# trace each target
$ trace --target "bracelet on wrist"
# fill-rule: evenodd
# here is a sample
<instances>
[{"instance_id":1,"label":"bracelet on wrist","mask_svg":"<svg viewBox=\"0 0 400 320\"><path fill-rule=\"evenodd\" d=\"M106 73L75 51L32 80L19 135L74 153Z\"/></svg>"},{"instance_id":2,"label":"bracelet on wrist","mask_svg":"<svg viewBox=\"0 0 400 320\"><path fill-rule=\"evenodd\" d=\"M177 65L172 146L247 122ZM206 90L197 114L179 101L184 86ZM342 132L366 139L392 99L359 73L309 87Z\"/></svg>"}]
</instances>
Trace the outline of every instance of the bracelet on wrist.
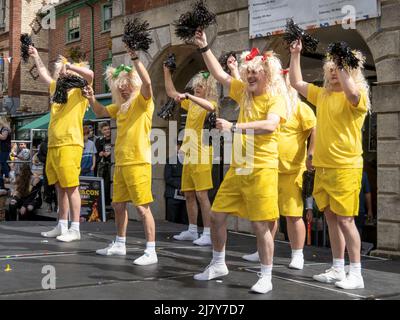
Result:
<instances>
[{"instance_id":1,"label":"bracelet on wrist","mask_svg":"<svg viewBox=\"0 0 400 320\"><path fill-rule=\"evenodd\" d=\"M209 44L208 46L207 44L204 48L200 48L199 47L198 52L203 53L208 52L206 51L210 50Z\"/></svg>"},{"instance_id":2,"label":"bracelet on wrist","mask_svg":"<svg viewBox=\"0 0 400 320\"><path fill-rule=\"evenodd\" d=\"M131 60L134 61L139 60L139 58L137 55L136 57L132 57Z\"/></svg>"}]
</instances>

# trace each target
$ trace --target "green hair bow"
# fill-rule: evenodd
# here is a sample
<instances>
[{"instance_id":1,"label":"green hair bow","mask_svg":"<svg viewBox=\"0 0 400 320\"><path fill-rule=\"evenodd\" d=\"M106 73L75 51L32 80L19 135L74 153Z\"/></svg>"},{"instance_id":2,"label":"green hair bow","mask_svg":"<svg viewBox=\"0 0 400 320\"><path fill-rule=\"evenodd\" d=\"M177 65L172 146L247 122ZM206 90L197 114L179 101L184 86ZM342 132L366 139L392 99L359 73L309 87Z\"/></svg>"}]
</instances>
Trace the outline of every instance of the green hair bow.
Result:
<instances>
[{"instance_id":1,"label":"green hair bow","mask_svg":"<svg viewBox=\"0 0 400 320\"><path fill-rule=\"evenodd\" d=\"M133 69L133 68L129 66L124 66L126 65L122 64L120 66L116 68L113 74L113 78L115 78L119 77L119 76L122 71L126 71L124 72L130 73Z\"/></svg>"},{"instance_id":2,"label":"green hair bow","mask_svg":"<svg viewBox=\"0 0 400 320\"><path fill-rule=\"evenodd\" d=\"M202 73L201 71L201 73L203 77L203 78L207 80L210 76L210 72L203 71Z\"/></svg>"}]
</instances>

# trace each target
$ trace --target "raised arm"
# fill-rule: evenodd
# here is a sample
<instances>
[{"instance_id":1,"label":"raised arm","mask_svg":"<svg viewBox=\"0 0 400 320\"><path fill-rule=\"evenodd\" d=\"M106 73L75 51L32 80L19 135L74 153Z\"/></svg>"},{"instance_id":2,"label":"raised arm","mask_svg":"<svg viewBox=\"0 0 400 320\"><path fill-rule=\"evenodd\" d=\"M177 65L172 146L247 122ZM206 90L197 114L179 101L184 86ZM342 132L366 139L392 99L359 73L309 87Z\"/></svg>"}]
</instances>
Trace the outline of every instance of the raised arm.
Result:
<instances>
[{"instance_id":1,"label":"raised arm","mask_svg":"<svg viewBox=\"0 0 400 320\"><path fill-rule=\"evenodd\" d=\"M233 78L227 73L223 69L218 60L212 52L211 49L206 50L208 46L206 35L204 31L198 30L196 34L194 42L199 48L203 50L202 55L208 69L215 79L223 85L229 87Z\"/></svg>"},{"instance_id":2,"label":"raised arm","mask_svg":"<svg viewBox=\"0 0 400 320\"><path fill-rule=\"evenodd\" d=\"M95 113L97 118L106 118L110 117L110 116L107 110L103 105L98 102L94 96L94 92L92 87L91 86L87 86L83 91L83 96L87 98L89 102L93 109L94 113Z\"/></svg>"},{"instance_id":3,"label":"raised arm","mask_svg":"<svg viewBox=\"0 0 400 320\"><path fill-rule=\"evenodd\" d=\"M36 48L32 46L30 46L29 49L29 55L34 59L39 75L40 79L46 83L49 87L50 84L53 80L48 71L48 70L43 63L40 57Z\"/></svg>"},{"instance_id":4,"label":"raised arm","mask_svg":"<svg viewBox=\"0 0 400 320\"><path fill-rule=\"evenodd\" d=\"M147 100L151 98L152 98L153 94L151 78L150 77L147 70L143 64L140 60L139 57L135 51L130 50L127 48L128 52L130 55L134 65L142 82L141 91L142 96Z\"/></svg>"},{"instance_id":5,"label":"raised arm","mask_svg":"<svg viewBox=\"0 0 400 320\"><path fill-rule=\"evenodd\" d=\"M315 126L314 128L311 129L310 136L309 144L307 153L306 166L308 171L314 171L315 169L312 163L314 153L315 149L316 131L317 130Z\"/></svg>"},{"instance_id":6,"label":"raised arm","mask_svg":"<svg viewBox=\"0 0 400 320\"><path fill-rule=\"evenodd\" d=\"M215 109L214 105L209 101L205 99L198 97L195 96L188 93L187 93L184 95L186 99L189 99L201 107L209 112L213 112Z\"/></svg>"},{"instance_id":7,"label":"raised arm","mask_svg":"<svg viewBox=\"0 0 400 320\"><path fill-rule=\"evenodd\" d=\"M227 65L231 72L232 77L238 80L240 80L240 75L238 65L238 63L234 56L231 56L228 58Z\"/></svg>"},{"instance_id":8,"label":"raised arm","mask_svg":"<svg viewBox=\"0 0 400 320\"><path fill-rule=\"evenodd\" d=\"M360 91L354 81L349 74L345 69L338 69L337 72L339 81L341 84L343 90L348 100L353 106L357 106L358 105L360 101L361 95Z\"/></svg>"},{"instance_id":9,"label":"raised arm","mask_svg":"<svg viewBox=\"0 0 400 320\"><path fill-rule=\"evenodd\" d=\"M242 134L251 134L260 135L271 134L276 131L280 123L281 117L278 115L273 113L269 113L267 119L267 120L256 121L252 122L244 123L240 123L236 124L237 129L242 130ZM217 128L223 131L231 131L233 124L227 120L221 119L217 119ZM250 130L252 132L246 132Z\"/></svg>"},{"instance_id":10,"label":"raised arm","mask_svg":"<svg viewBox=\"0 0 400 320\"><path fill-rule=\"evenodd\" d=\"M302 75L301 68L301 64L300 62L301 58L302 44L301 40L297 40L290 45L291 58L290 63L290 69L289 73L291 86L297 90L303 97L307 98L308 91L308 87L309 83L305 82Z\"/></svg>"},{"instance_id":11,"label":"raised arm","mask_svg":"<svg viewBox=\"0 0 400 320\"><path fill-rule=\"evenodd\" d=\"M70 70L78 74L82 77L90 84L92 84L93 83L94 75L93 71L85 67L81 67L68 63L65 65L67 70Z\"/></svg>"},{"instance_id":12,"label":"raised arm","mask_svg":"<svg viewBox=\"0 0 400 320\"><path fill-rule=\"evenodd\" d=\"M182 95L176 89L172 79L171 72L166 66L163 67L164 71L164 77L166 92L169 97L173 99L176 99L178 95Z\"/></svg>"}]
</instances>

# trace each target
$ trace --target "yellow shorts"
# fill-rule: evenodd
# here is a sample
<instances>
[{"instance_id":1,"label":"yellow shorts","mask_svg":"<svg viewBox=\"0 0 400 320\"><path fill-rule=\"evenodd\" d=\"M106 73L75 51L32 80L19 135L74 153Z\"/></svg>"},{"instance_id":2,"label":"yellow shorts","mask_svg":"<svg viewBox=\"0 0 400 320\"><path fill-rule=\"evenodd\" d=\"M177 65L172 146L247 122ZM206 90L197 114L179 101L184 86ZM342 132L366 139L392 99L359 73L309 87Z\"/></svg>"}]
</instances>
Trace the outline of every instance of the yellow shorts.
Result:
<instances>
[{"instance_id":1,"label":"yellow shorts","mask_svg":"<svg viewBox=\"0 0 400 320\"><path fill-rule=\"evenodd\" d=\"M63 146L59 147L52 147L48 149L47 157L46 162L46 174L48 181L49 185L53 185L57 183L63 188L69 188L79 186L79 177L81 169L81 162L83 150L82 146Z\"/></svg>"},{"instance_id":2,"label":"yellow shorts","mask_svg":"<svg viewBox=\"0 0 400 320\"><path fill-rule=\"evenodd\" d=\"M209 190L213 188L212 172L212 164L183 164L182 180L181 178L182 184L181 188L183 192L192 191L202 191Z\"/></svg>"},{"instance_id":3,"label":"yellow shorts","mask_svg":"<svg viewBox=\"0 0 400 320\"><path fill-rule=\"evenodd\" d=\"M303 200L302 195L302 190L303 170L301 170L293 174L279 174L278 183L279 205L279 211L281 216L288 217L302 217L304 208Z\"/></svg>"},{"instance_id":4,"label":"yellow shorts","mask_svg":"<svg viewBox=\"0 0 400 320\"><path fill-rule=\"evenodd\" d=\"M313 196L320 211L322 211L329 206L332 212L340 216L353 217L358 216L359 206L359 196L361 188L362 176L362 169L341 169L321 168L317 168L316 172Z\"/></svg>"},{"instance_id":5,"label":"yellow shorts","mask_svg":"<svg viewBox=\"0 0 400 320\"><path fill-rule=\"evenodd\" d=\"M278 169L260 168L253 169L248 175L248 169L239 169L231 167L228 171L219 189L212 207L212 211L216 212L232 214L251 221L274 221L279 218L278 197Z\"/></svg>"},{"instance_id":6,"label":"yellow shorts","mask_svg":"<svg viewBox=\"0 0 400 320\"><path fill-rule=\"evenodd\" d=\"M140 165L117 166L115 167L113 179L113 195L112 199L114 203L132 202L136 206L146 205L153 202L152 189L151 191L152 175L152 169L150 164L138 164Z\"/></svg>"}]
</instances>

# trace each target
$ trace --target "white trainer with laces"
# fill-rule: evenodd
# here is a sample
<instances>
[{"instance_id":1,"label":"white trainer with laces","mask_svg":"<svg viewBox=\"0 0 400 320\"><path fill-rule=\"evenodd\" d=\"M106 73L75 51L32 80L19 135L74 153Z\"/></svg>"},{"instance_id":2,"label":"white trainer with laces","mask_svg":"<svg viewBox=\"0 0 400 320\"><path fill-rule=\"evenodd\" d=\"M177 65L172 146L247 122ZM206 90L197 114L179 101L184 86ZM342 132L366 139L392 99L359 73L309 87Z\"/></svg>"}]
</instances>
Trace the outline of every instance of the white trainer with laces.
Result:
<instances>
[{"instance_id":1,"label":"white trainer with laces","mask_svg":"<svg viewBox=\"0 0 400 320\"><path fill-rule=\"evenodd\" d=\"M242 260L243 259L250 262L260 262L259 254L260 253L256 252L255 253L242 256Z\"/></svg>"},{"instance_id":2,"label":"white trainer with laces","mask_svg":"<svg viewBox=\"0 0 400 320\"><path fill-rule=\"evenodd\" d=\"M96 254L104 256L125 256L126 254L126 246L124 245L117 244L117 243L113 241L107 248L97 250L96 253Z\"/></svg>"},{"instance_id":3,"label":"white trainer with laces","mask_svg":"<svg viewBox=\"0 0 400 320\"><path fill-rule=\"evenodd\" d=\"M194 241L193 240L193 244L200 246L211 246L212 244L210 235L204 235L204 233L201 237Z\"/></svg>"},{"instance_id":4,"label":"white trainer with laces","mask_svg":"<svg viewBox=\"0 0 400 320\"><path fill-rule=\"evenodd\" d=\"M336 286L343 289L349 290L360 289L364 289L364 284L363 277L360 275L355 274L350 272L344 280L340 281L335 283L335 287Z\"/></svg>"},{"instance_id":5,"label":"white trainer with laces","mask_svg":"<svg viewBox=\"0 0 400 320\"><path fill-rule=\"evenodd\" d=\"M194 279L200 281L207 281L211 280L225 276L229 274L229 271L226 265L227 264L215 264L211 263L205 270L205 271L199 274L194 275Z\"/></svg>"},{"instance_id":6,"label":"white trainer with laces","mask_svg":"<svg viewBox=\"0 0 400 320\"><path fill-rule=\"evenodd\" d=\"M302 256L293 256L291 262L290 261L289 268L291 269L302 270L304 267L304 257Z\"/></svg>"},{"instance_id":7,"label":"white trainer with laces","mask_svg":"<svg viewBox=\"0 0 400 320\"><path fill-rule=\"evenodd\" d=\"M57 238L57 237L62 235L62 230L60 226L58 225L50 231L48 232L42 232L41 235L42 237L49 238ZM66 229L66 231L65 234L67 231Z\"/></svg>"},{"instance_id":8,"label":"white trainer with laces","mask_svg":"<svg viewBox=\"0 0 400 320\"><path fill-rule=\"evenodd\" d=\"M344 270L345 269L337 269L333 267L329 269L324 273L317 275L313 275L313 279L319 282L326 283L333 283L347 279L346 278L346 274Z\"/></svg>"},{"instance_id":9,"label":"white trainer with laces","mask_svg":"<svg viewBox=\"0 0 400 320\"><path fill-rule=\"evenodd\" d=\"M157 255L154 251L154 253L150 253L145 250L144 255L143 255L135 260L134 259L133 264L141 266L145 266L158 263L158 260Z\"/></svg>"},{"instance_id":10,"label":"white trainer with laces","mask_svg":"<svg viewBox=\"0 0 400 320\"><path fill-rule=\"evenodd\" d=\"M264 275L260 273L258 273L259 279L255 285L251 288L251 291L257 293L261 294L265 294L272 290L273 289L272 280L271 282L272 277L269 275Z\"/></svg>"},{"instance_id":11,"label":"white trainer with laces","mask_svg":"<svg viewBox=\"0 0 400 320\"><path fill-rule=\"evenodd\" d=\"M180 241L194 241L198 239L198 233L191 232L187 230L182 232L178 235L173 236L174 239Z\"/></svg>"},{"instance_id":12,"label":"white trainer with laces","mask_svg":"<svg viewBox=\"0 0 400 320\"><path fill-rule=\"evenodd\" d=\"M68 243L73 241L77 241L81 239L80 232L78 231L73 230L69 229L67 232L61 235L56 238L57 240L62 242L66 242Z\"/></svg>"}]
</instances>

